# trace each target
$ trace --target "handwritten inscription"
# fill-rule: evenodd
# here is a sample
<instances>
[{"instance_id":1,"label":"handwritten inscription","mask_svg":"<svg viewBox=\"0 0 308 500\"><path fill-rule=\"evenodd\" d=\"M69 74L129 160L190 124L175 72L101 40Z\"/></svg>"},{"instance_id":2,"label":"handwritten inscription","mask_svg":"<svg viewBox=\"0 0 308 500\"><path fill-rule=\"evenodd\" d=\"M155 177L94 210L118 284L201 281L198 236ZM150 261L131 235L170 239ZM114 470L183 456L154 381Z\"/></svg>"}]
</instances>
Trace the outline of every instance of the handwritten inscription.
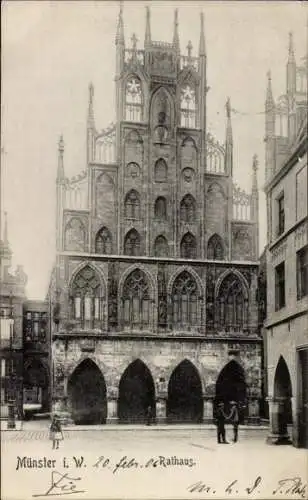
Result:
<instances>
[{"instance_id":1,"label":"handwritten inscription","mask_svg":"<svg viewBox=\"0 0 308 500\"><path fill-rule=\"evenodd\" d=\"M60 496L80 493L84 493L86 490L77 490L77 483L83 478L79 477L73 477L67 473L63 474L54 470L51 474L51 483L46 492L32 495L34 497Z\"/></svg>"},{"instance_id":2,"label":"handwritten inscription","mask_svg":"<svg viewBox=\"0 0 308 500\"><path fill-rule=\"evenodd\" d=\"M261 493L262 481L262 477L258 475L254 481L250 484L243 485L236 479L231 482L224 487L220 486L220 491L217 493L217 488L204 481L200 480L188 486L187 490L191 493L208 493L214 495L224 493L225 496L232 496L240 494L248 497L254 493L259 494ZM279 480L272 490L272 495L284 495L284 497L289 497L296 495L298 498L307 499L308 487L307 483L304 483L300 477L295 477L293 478L287 478Z\"/></svg>"}]
</instances>

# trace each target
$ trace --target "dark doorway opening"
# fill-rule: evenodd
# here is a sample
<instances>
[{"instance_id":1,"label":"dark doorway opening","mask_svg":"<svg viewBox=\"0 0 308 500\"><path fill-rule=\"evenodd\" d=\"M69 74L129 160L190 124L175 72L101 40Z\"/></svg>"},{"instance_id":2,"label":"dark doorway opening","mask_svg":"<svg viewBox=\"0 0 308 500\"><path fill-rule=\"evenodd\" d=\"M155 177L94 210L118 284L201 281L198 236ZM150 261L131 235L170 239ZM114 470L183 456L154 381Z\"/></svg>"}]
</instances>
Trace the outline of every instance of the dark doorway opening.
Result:
<instances>
[{"instance_id":1,"label":"dark doorway opening","mask_svg":"<svg viewBox=\"0 0 308 500\"><path fill-rule=\"evenodd\" d=\"M120 382L119 387L118 418L120 423L146 423L147 419L147 410L150 405L151 408L152 420L155 421L155 389L152 376L146 365L140 360L136 360L127 367L122 376Z\"/></svg>"},{"instance_id":2,"label":"dark doorway opening","mask_svg":"<svg viewBox=\"0 0 308 500\"><path fill-rule=\"evenodd\" d=\"M71 407L73 421L78 425L102 424L106 423L107 409L106 390L106 386L104 378L100 370L92 360L86 359L80 363L71 376L68 383L68 396Z\"/></svg>"},{"instance_id":3,"label":"dark doorway opening","mask_svg":"<svg viewBox=\"0 0 308 500\"><path fill-rule=\"evenodd\" d=\"M298 351L299 357L299 383L298 404L298 408L299 420L298 424L299 430L299 446L308 449L308 349L305 349Z\"/></svg>"},{"instance_id":4,"label":"dark doorway opening","mask_svg":"<svg viewBox=\"0 0 308 500\"><path fill-rule=\"evenodd\" d=\"M292 391L291 379L287 365L283 357L280 356L277 366L275 374L274 383L274 399L279 400L280 402L280 409L278 415L279 420L278 425L280 434L287 434L287 425L292 424L292 407L291 403Z\"/></svg>"},{"instance_id":5,"label":"dark doorway opening","mask_svg":"<svg viewBox=\"0 0 308 500\"><path fill-rule=\"evenodd\" d=\"M39 412L43 413L49 411L49 377L47 369L41 361L37 359L33 359L26 362L23 377L23 409L25 418L31 418L32 415Z\"/></svg>"},{"instance_id":6,"label":"dark doorway opening","mask_svg":"<svg viewBox=\"0 0 308 500\"><path fill-rule=\"evenodd\" d=\"M167 414L167 421L180 423L189 422L202 422L203 412L202 386L199 374L194 365L189 360L183 360L174 370L170 378L168 389Z\"/></svg>"},{"instance_id":7,"label":"dark doorway opening","mask_svg":"<svg viewBox=\"0 0 308 500\"><path fill-rule=\"evenodd\" d=\"M216 395L214 403L214 414L217 408L217 404L220 402L224 403L225 412L229 414L230 408L230 402L233 401L237 402L238 407L240 423L243 423L246 415L246 386L244 370L236 361L232 360L223 368L218 377L216 384Z\"/></svg>"}]
</instances>

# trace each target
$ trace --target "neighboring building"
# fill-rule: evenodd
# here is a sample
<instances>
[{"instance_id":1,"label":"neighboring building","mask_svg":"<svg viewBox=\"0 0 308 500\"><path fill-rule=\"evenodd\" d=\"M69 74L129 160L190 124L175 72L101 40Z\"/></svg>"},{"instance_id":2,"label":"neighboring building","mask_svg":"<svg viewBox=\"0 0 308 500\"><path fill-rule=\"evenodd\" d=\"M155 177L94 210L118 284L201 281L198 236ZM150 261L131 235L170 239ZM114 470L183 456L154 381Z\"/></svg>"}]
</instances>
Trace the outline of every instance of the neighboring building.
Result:
<instances>
[{"instance_id":1,"label":"neighboring building","mask_svg":"<svg viewBox=\"0 0 308 500\"><path fill-rule=\"evenodd\" d=\"M0 352L1 364L1 418L7 418L8 414L8 402L14 400L16 412L20 418L22 416L23 366L22 309L25 298L25 287L27 282L27 278L23 270L22 266L18 266L15 274L11 274L10 271L12 260L12 252L8 241L7 222L6 214L5 213L4 232L3 238L0 242L0 315L1 350Z\"/></svg>"},{"instance_id":2,"label":"neighboring building","mask_svg":"<svg viewBox=\"0 0 308 500\"><path fill-rule=\"evenodd\" d=\"M267 340L266 329L264 325L266 318L267 294L267 290L266 269L267 265L266 260L266 247L260 256L259 263L258 290L257 298L258 296L259 318L259 326L261 334L263 339L262 364L262 400L260 404L260 412L264 418L267 422L269 418L268 403L267 398L265 397L268 393L267 363Z\"/></svg>"},{"instance_id":3,"label":"neighboring building","mask_svg":"<svg viewBox=\"0 0 308 500\"><path fill-rule=\"evenodd\" d=\"M34 413L45 413L50 410L51 396L50 351L51 344L49 330L49 309L48 302L28 300L23 304L23 344L24 348L23 355L23 363L24 367L23 374L23 406L25 418Z\"/></svg>"},{"instance_id":4,"label":"neighboring building","mask_svg":"<svg viewBox=\"0 0 308 500\"><path fill-rule=\"evenodd\" d=\"M265 325L267 332L268 387L271 431L269 442L289 442L288 425L292 424L292 440L295 445L308 447L308 262L307 151L308 138L307 133L307 88L308 56L305 66L296 66L292 36L290 34L289 56L287 66L287 83L286 94L275 103L272 95L271 80L269 76L266 103L266 183L268 235L267 260L267 317Z\"/></svg>"},{"instance_id":5,"label":"neighboring building","mask_svg":"<svg viewBox=\"0 0 308 500\"><path fill-rule=\"evenodd\" d=\"M233 185L233 147L230 102L226 104L227 118L225 146L220 145L206 130L207 67L202 14L199 56L194 58L190 41L185 56L180 55L177 10L174 17L173 43L151 41L150 12L147 8L144 50L137 49L135 35L130 49L125 48L123 20L121 9L116 36L116 124L99 133L95 128L93 103L94 89L90 84L87 132L87 163L85 171L71 181L65 177L63 161L64 143L60 139L57 184L57 257L48 295L52 308L53 398L56 411L68 411L76 423L144 421L148 405L158 422L211 421L216 400L237 400L241 405L241 420L258 422L262 380L261 367L262 341L258 326L257 285L258 273L258 211L257 158L252 161L252 191L249 195Z\"/></svg>"}]
</instances>

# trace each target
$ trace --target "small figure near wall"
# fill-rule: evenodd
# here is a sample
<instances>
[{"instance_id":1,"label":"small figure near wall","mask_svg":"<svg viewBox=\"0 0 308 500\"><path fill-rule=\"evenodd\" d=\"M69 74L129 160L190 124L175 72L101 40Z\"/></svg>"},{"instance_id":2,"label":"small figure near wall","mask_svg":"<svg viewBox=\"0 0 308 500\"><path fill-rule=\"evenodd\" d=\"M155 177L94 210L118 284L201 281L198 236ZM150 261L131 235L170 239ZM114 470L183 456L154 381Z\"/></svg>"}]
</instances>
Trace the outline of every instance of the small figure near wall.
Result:
<instances>
[{"instance_id":1,"label":"small figure near wall","mask_svg":"<svg viewBox=\"0 0 308 500\"><path fill-rule=\"evenodd\" d=\"M230 403L231 407L231 411L229 417L228 415L228 420L232 423L233 427L233 435L234 433L233 441L236 442L238 441L238 436L239 418L239 414L237 406L237 404L235 401L231 401Z\"/></svg>"},{"instance_id":2,"label":"small figure near wall","mask_svg":"<svg viewBox=\"0 0 308 500\"><path fill-rule=\"evenodd\" d=\"M55 414L52 417L52 419L50 427L50 438L52 441L52 449L58 449L59 447L59 442L64 439L61 424L59 417Z\"/></svg>"},{"instance_id":3,"label":"small figure near wall","mask_svg":"<svg viewBox=\"0 0 308 500\"><path fill-rule=\"evenodd\" d=\"M146 413L146 425L149 426L151 425L152 421L152 409L151 405L148 405Z\"/></svg>"}]
</instances>

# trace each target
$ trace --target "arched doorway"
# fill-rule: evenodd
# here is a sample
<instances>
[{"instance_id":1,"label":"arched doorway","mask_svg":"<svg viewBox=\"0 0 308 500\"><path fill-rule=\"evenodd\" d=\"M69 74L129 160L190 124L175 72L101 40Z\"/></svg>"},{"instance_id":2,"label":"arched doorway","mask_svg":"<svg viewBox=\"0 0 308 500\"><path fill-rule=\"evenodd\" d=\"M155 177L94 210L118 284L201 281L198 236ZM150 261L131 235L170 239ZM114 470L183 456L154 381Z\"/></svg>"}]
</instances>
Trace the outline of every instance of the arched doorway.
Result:
<instances>
[{"instance_id":1,"label":"arched doorway","mask_svg":"<svg viewBox=\"0 0 308 500\"><path fill-rule=\"evenodd\" d=\"M280 356L276 369L275 373L274 382L274 401L279 402L278 409L278 423L278 431L279 435L287 435L288 433L287 426L292 424L292 404L291 406L292 388L291 379L287 365L283 357Z\"/></svg>"},{"instance_id":2,"label":"arched doorway","mask_svg":"<svg viewBox=\"0 0 308 500\"><path fill-rule=\"evenodd\" d=\"M233 360L232 360L223 368L218 377L216 384L216 395L214 403L214 412L216 409L217 403L222 402L225 404L225 411L229 413L230 407L230 401L235 401L238 405L240 423L243 423L245 417L246 399L246 387L245 374L243 369L239 363Z\"/></svg>"},{"instance_id":3,"label":"arched doorway","mask_svg":"<svg viewBox=\"0 0 308 500\"><path fill-rule=\"evenodd\" d=\"M198 371L190 361L184 360L175 368L170 378L168 386L167 417L168 422L201 422L203 415L202 385Z\"/></svg>"},{"instance_id":4,"label":"arched doorway","mask_svg":"<svg viewBox=\"0 0 308 500\"><path fill-rule=\"evenodd\" d=\"M26 418L36 412L47 412L49 409L49 376L47 368L39 359L32 359L25 362L23 377L23 409Z\"/></svg>"},{"instance_id":5,"label":"arched doorway","mask_svg":"<svg viewBox=\"0 0 308 500\"><path fill-rule=\"evenodd\" d=\"M155 420L155 389L152 376L148 368L142 361L138 359L133 362L127 367L122 376L119 385L118 418L120 423L146 423L147 407L151 405L153 418Z\"/></svg>"},{"instance_id":6,"label":"arched doorway","mask_svg":"<svg viewBox=\"0 0 308 500\"><path fill-rule=\"evenodd\" d=\"M104 378L100 370L92 360L86 359L79 364L71 376L68 383L68 397L73 419L76 424L101 424L106 422L107 411L106 386Z\"/></svg>"}]
</instances>

